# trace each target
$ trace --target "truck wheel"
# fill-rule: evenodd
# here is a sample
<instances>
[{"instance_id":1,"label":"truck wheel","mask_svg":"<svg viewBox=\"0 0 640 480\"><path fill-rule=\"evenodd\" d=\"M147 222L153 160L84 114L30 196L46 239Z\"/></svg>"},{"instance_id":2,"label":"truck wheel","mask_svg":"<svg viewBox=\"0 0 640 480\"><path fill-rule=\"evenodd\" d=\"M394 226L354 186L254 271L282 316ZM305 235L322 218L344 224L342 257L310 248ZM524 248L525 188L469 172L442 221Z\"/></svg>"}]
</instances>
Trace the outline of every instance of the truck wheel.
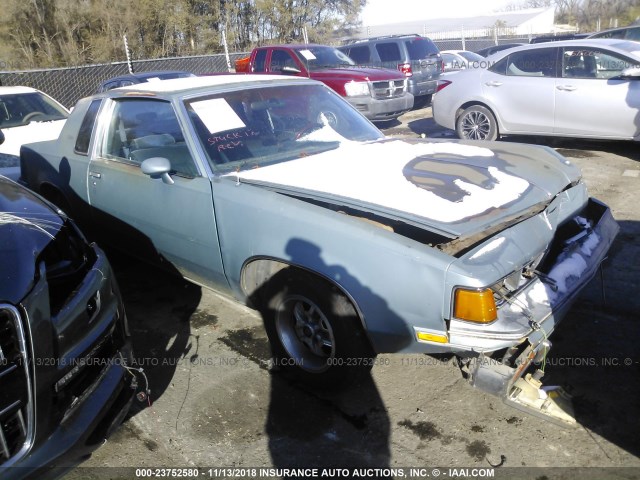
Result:
<instances>
[{"instance_id":1,"label":"truck wheel","mask_svg":"<svg viewBox=\"0 0 640 480\"><path fill-rule=\"evenodd\" d=\"M267 304L264 314L265 326L271 343L274 365L285 374L314 385L338 386L348 380L354 379L371 369L375 356L366 337L358 316L351 302L334 286L325 281L305 272L289 268L280 272L273 278L264 300Z\"/></svg>"},{"instance_id":2,"label":"truck wheel","mask_svg":"<svg viewBox=\"0 0 640 480\"><path fill-rule=\"evenodd\" d=\"M498 129L495 117L489 109L480 105L472 105L464 110L456 120L456 132L459 138L471 140L482 140L493 141L498 138Z\"/></svg>"}]
</instances>

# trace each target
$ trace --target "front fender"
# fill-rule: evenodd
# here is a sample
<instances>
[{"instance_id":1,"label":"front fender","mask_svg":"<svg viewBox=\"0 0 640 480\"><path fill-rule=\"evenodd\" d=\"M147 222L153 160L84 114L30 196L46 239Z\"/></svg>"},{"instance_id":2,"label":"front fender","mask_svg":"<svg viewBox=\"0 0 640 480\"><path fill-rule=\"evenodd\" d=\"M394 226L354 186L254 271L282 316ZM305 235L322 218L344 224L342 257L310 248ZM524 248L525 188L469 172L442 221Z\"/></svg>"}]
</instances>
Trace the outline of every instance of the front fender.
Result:
<instances>
[{"instance_id":1,"label":"front fender","mask_svg":"<svg viewBox=\"0 0 640 480\"><path fill-rule=\"evenodd\" d=\"M234 182L229 177L213 182L214 202L225 271L235 295L246 302L246 295L241 286L242 269L249 259L260 257L273 259L311 271L333 282L351 298L362 315L363 322L376 352L423 351L430 347L414 342L414 326L445 333L442 301L445 271L454 258L420 243L366 222L305 201L261 187Z\"/></svg>"}]
</instances>

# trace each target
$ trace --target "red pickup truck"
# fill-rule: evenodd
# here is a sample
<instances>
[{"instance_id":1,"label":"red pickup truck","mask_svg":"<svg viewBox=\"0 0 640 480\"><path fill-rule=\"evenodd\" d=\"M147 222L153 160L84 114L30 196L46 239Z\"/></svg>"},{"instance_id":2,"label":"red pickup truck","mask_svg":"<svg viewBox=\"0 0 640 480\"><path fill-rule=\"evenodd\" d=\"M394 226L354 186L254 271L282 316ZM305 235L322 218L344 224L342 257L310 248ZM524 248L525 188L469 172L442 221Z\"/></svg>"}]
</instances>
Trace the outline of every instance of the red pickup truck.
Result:
<instances>
[{"instance_id":1,"label":"red pickup truck","mask_svg":"<svg viewBox=\"0 0 640 480\"><path fill-rule=\"evenodd\" d=\"M254 48L250 56L235 61L236 72L280 74L306 77L323 82L341 95L366 117L372 121L384 121L394 119L412 108L414 101L413 95L408 92L406 77L398 71L384 68L360 67L345 54L333 47L313 44L300 44L298 45L277 45Z\"/></svg>"}]
</instances>

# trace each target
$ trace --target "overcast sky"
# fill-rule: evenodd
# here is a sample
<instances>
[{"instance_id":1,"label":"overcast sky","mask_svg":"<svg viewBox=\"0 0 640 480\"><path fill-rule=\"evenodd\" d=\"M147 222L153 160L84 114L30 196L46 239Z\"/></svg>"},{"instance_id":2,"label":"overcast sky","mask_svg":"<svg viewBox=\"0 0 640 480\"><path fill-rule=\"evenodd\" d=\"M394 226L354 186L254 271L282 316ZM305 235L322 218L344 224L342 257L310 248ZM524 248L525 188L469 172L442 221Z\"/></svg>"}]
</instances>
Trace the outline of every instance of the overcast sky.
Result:
<instances>
[{"instance_id":1,"label":"overcast sky","mask_svg":"<svg viewBox=\"0 0 640 480\"><path fill-rule=\"evenodd\" d=\"M385 24L416 20L422 20L438 18L451 18L489 14L501 8L510 3L518 3L513 0L485 0L481 1L475 0L368 0L367 5L363 10L361 18L364 26Z\"/></svg>"}]
</instances>

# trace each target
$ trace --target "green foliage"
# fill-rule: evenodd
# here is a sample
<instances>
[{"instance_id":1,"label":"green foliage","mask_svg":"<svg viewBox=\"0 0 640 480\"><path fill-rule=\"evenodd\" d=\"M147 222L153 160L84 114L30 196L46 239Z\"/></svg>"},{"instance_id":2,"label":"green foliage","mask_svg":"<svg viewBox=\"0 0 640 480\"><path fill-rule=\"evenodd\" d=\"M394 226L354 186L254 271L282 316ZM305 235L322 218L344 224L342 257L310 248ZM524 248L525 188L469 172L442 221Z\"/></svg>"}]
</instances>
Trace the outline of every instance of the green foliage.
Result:
<instances>
[{"instance_id":1,"label":"green foliage","mask_svg":"<svg viewBox=\"0 0 640 480\"><path fill-rule=\"evenodd\" d=\"M556 22L574 25L578 25L581 31L586 32L595 31L599 23L601 29L605 29L614 26L617 21L618 26L626 26L637 20L640 14L640 0L553 0L556 7Z\"/></svg>"},{"instance_id":2,"label":"green foliage","mask_svg":"<svg viewBox=\"0 0 640 480\"><path fill-rule=\"evenodd\" d=\"M14 69L69 66L126 60L123 38L126 34L133 59L191 55L222 52L222 32L225 32L230 51L242 51L263 43L302 41L304 28L312 42L326 40L334 29L354 25L367 0L108 0L2 0L3 7L0 11L0 61Z\"/></svg>"}]
</instances>

